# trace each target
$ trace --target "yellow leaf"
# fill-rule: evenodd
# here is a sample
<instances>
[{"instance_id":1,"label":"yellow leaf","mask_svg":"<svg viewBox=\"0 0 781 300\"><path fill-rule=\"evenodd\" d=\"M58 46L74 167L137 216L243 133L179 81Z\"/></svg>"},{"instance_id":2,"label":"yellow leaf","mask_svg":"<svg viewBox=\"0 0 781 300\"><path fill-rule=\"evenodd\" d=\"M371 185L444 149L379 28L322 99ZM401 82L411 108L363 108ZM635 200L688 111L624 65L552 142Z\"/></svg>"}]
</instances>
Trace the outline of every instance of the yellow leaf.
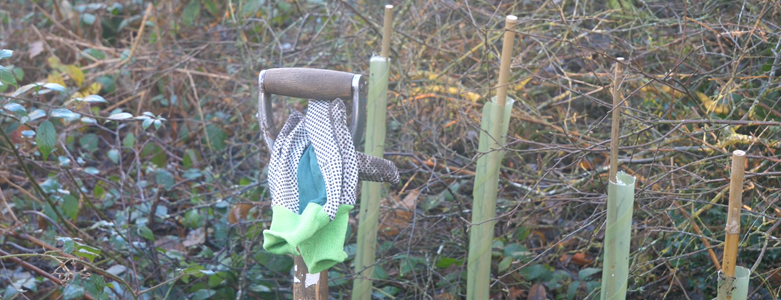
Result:
<instances>
[{"instance_id":1,"label":"yellow leaf","mask_svg":"<svg viewBox=\"0 0 781 300\"><path fill-rule=\"evenodd\" d=\"M61 66L61 62L59 58L55 56L52 56L48 58L48 65L53 69L60 69Z\"/></svg>"},{"instance_id":2,"label":"yellow leaf","mask_svg":"<svg viewBox=\"0 0 781 300\"><path fill-rule=\"evenodd\" d=\"M461 89L454 87L447 87L436 85L428 85L424 88L418 87L410 89L412 95L416 95L428 93L437 93L446 94L454 96L460 96L470 101L474 102L480 99L480 95L472 92L465 91Z\"/></svg>"},{"instance_id":3,"label":"yellow leaf","mask_svg":"<svg viewBox=\"0 0 781 300\"><path fill-rule=\"evenodd\" d=\"M74 65L66 65L63 69L64 72L69 75L69 76L76 84L76 86L80 87L83 83L85 78L84 74L80 68Z\"/></svg>"},{"instance_id":4,"label":"yellow leaf","mask_svg":"<svg viewBox=\"0 0 781 300\"><path fill-rule=\"evenodd\" d=\"M696 92L696 94L699 99L705 107L707 112L713 112L717 114L725 114L729 113L729 106L722 104L718 101L711 100L708 96L700 92Z\"/></svg>"},{"instance_id":5,"label":"yellow leaf","mask_svg":"<svg viewBox=\"0 0 781 300\"><path fill-rule=\"evenodd\" d=\"M47 78L47 82L50 83L55 83L59 84L64 87L66 87L66 84L65 84L63 79L59 72L55 71L54 71L48 75Z\"/></svg>"},{"instance_id":6,"label":"yellow leaf","mask_svg":"<svg viewBox=\"0 0 781 300\"><path fill-rule=\"evenodd\" d=\"M79 98L83 98L90 95L94 95L98 94L98 93L102 87L100 83L95 82L91 84L80 89L70 97L70 99Z\"/></svg>"},{"instance_id":7,"label":"yellow leaf","mask_svg":"<svg viewBox=\"0 0 781 300\"><path fill-rule=\"evenodd\" d=\"M516 91L520 91L524 89L525 85L533 78L530 76L528 78L523 80L518 84L512 87L512 89Z\"/></svg>"}]
</instances>

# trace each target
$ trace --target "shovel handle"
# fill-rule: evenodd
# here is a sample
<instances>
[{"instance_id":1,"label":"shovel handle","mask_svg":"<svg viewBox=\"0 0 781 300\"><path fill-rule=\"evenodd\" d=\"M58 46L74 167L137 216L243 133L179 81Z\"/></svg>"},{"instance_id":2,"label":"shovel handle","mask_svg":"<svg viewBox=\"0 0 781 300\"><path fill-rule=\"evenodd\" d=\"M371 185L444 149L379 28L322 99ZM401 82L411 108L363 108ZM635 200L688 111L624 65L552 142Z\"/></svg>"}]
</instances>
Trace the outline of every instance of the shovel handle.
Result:
<instances>
[{"instance_id":1,"label":"shovel handle","mask_svg":"<svg viewBox=\"0 0 781 300\"><path fill-rule=\"evenodd\" d=\"M352 102L352 117L350 121L350 129L354 145L357 150L365 130L366 112L366 81L362 75L345 72L321 69L295 68L277 68L260 71L259 76L259 90L258 113L259 121L266 145L269 150L273 149L274 140L278 132L274 124L273 111L270 95L274 94L297 98L330 101L337 99Z\"/></svg>"},{"instance_id":2,"label":"shovel handle","mask_svg":"<svg viewBox=\"0 0 781 300\"><path fill-rule=\"evenodd\" d=\"M353 95L352 86L352 82L354 74L346 72L320 69L296 68L277 68L266 70L263 82L265 92L273 94L305 99L334 100L338 98L344 100L350 99Z\"/></svg>"}]
</instances>

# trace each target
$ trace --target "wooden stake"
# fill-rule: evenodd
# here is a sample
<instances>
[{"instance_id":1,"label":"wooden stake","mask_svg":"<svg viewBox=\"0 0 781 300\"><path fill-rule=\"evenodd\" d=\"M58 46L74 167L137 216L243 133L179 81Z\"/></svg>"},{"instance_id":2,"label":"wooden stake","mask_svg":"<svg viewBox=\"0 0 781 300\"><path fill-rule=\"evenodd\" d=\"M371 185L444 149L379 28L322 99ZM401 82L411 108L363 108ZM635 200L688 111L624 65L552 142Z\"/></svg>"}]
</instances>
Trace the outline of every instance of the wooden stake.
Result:
<instances>
[{"instance_id":1,"label":"wooden stake","mask_svg":"<svg viewBox=\"0 0 781 300\"><path fill-rule=\"evenodd\" d=\"M726 276L734 277L740 232L740 212L742 205L742 196L744 177L745 152L741 150L733 150L729 199L727 221L725 229L725 242L722 266L722 271Z\"/></svg>"},{"instance_id":2,"label":"wooden stake","mask_svg":"<svg viewBox=\"0 0 781 300\"><path fill-rule=\"evenodd\" d=\"M381 56L387 59L389 57L390 47L390 39L392 28L392 15L393 5L385 5L384 16L383 32L382 41Z\"/></svg>"},{"instance_id":3,"label":"wooden stake","mask_svg":"<svg viewBox=\"0 0 781 300\"><path fill-rule=\"evenodd\" d=\"M623 99L620 90L620 86L623 80L623 65L624 57L618 57L617 60L614 71L615 71L613 87L612 91L613 103L612 121L611 130L610 159L609 180L612 182L617 182L616 179L618 160L619 137L620 131L620 106Z\"/></svg>"},{"instance_id":4,"label":"wooden stake","mask_svg":"<svg viewBox=\"0 0 781 300\"><path fill-rule=\"evenodd\" d=\"M328 278L327 271L323 271L318 274L309 274L308 270L302 256L294 256L294 274L293 295L293 299L300 300L328 300Z\"/></svg>"},{"instance_id":5,"label":"wooden stake","mask_svg":"<svg viewBox=\"0 0 781 300\"><path fill-rule=\"evenodd\" d=\"M500 68L496 95L498 107L504 108L506 101L512 55L513 51L515 34L514 29L517 23L517 17L513 15L506 16L505 30L500 63ZM499 120L494 120L495 124L502 124L501 114ZM494 128L500 128L498 125ZM494 138L499 138L495 136Z\"/></svg>"}]
</instances>

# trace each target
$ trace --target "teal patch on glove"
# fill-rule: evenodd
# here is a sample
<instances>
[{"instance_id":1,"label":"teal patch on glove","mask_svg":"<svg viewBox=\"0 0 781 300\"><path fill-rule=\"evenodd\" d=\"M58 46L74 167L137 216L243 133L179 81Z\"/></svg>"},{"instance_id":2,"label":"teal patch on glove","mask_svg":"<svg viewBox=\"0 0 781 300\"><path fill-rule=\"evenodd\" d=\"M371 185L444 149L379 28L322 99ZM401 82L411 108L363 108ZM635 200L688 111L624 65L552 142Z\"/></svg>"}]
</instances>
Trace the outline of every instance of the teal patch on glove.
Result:
<instances>
[{"instance_id":1,"label":"teal patch on glove","mask_svg":"<svg viewBox=\"0 0 781 300\"><path fill-rule=\"evenodd\" d=\"M314 147L310 144L303 153L298 165L297 174L299 198L299 214L303 213L309 203L314 203L322 206L326 204L327 197L324 178L318 164Z\"/></svg>"},{"instance_id":2,"label":"teal patch on glove","mask_svg":"<svg viewBox=\"0 0 781 300\"><path fill-rule=\"evenodd\" d=\"M349 217L349 212L354 206L345 204L339 206L334 221L330 218L323 208L327 198L324 179L317 162L314 148L310 145L305 150L299 162L297 173L299 200L299 214L295 213L283 206L272 205L272 221L270 229L263 231L264 239L263 247L269 252L282 255L286 254L301 255L310 273L315 274L325 270L345 260L347 256L343 249Z\"/></svg>"}]
</instances>

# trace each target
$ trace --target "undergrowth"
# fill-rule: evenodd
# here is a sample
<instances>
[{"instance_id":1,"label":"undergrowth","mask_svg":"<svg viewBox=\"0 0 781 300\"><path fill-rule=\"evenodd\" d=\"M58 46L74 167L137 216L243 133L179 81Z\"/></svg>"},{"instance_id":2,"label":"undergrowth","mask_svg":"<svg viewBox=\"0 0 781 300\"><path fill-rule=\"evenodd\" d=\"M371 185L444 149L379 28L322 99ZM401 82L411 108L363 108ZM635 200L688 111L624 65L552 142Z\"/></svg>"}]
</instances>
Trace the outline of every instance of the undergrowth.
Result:
<instances>
[{"instance_id":1,"label":"undergrowth","mask_svg":"<svg viewBox=\"0 0 781 300\"><path fill-rule=\"evenodd\" d=\"M513 58L510 97L515 99L501 180L493 250L492 295L495 299L593 299L598 293L604 233L611 78L610 69L619 55L628 59L620 161L622 170L637 177L628 299L713 299L718 268L709 251L720 260L726 211L729 153L737 149L748 151L739 264L752 269L750 299L777 299L781 294L781 156L781 84L781 4L777 1L433 1L397 1L395 12L386 156L400 168L401 185L387 187L381 210L374 298L382 299L461 299L465 293L466 255L481 106L492 94L498 70L503 17L517 14L519 42ZM383 3L371 1L263 0L51 1L10 0L0 5L0 97L2 220L0 224L0 297L10 299L291 299L293 258L264 252L261 233L271 222L266 178L268 156L257 121L257 72L273 67L312 67L368 74L369 56L379 50ZM345 250L351 257L329 270L329 291L334 299L350 299L357 227L354 209ZM303 109L304 101L276 101L278 109ZM276 124L281 124L287 114L278 114Z\"/></svg>"}]
</instances>

